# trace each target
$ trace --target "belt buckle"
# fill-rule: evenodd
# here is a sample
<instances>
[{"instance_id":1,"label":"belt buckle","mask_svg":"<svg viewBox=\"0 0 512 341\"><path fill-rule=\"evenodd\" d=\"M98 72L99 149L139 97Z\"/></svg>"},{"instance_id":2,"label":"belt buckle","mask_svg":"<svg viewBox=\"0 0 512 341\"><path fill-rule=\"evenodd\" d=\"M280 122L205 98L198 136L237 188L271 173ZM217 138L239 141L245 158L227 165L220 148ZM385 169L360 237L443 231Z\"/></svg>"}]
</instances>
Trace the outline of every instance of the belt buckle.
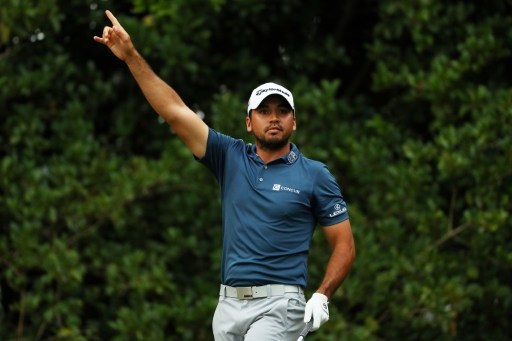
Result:
<instances>
[{"instance_id":1,"label":"belt buckle","mask_svg":"<svg viewBox=\"0 0 512 341\"><path fill-rule=\"evenodd\" d=\"M253 296L252 287L237 287L236 290L238 299L253 299Z\"/></svg>"}]
</instances>

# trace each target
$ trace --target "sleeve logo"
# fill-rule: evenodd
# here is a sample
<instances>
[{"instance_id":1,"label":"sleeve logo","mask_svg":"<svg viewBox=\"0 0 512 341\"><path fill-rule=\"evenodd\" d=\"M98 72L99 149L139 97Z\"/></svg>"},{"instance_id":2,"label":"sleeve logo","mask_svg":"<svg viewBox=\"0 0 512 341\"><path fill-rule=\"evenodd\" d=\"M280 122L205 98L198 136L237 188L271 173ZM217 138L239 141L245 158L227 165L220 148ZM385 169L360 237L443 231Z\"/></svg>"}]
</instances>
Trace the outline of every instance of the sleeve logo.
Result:
<instances>
[{"instance_id":1,"label":"sleeve logo","mask_svg":"<svg viewBox=\"0 0 512 341\"><path fill-rule=\"evenodd\" d=\"M340 204L335 204L333 208L334 208L334 211L328 215L332 218L339 215L340 215L348 210L344 207L342 208Z\"/></svg>"}]
</instances>

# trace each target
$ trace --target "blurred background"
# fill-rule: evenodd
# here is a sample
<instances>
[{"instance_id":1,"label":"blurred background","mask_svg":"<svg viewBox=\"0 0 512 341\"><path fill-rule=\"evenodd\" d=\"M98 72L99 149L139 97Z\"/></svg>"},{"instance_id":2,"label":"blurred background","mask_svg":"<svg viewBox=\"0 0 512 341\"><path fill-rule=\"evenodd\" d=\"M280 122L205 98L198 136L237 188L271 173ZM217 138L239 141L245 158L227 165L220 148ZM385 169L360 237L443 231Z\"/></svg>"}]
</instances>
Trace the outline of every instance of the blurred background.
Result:
<instances>
[{"instance_id":1,"label":"blurred background","mask_svg":"<svg viewBox=\"0 0 512 341\"><path fill-rule=\"evenodd\" d=\"M221 243L221 217L219 193L214 177L196 161L169 127L151 110L125 65L93 39L109 22L103 11L111 9L155 71L214 129L251 142L243 121L250 91L261 83L274 80L295 92L298 128L293 140L305 155L326 163L341 184L349 209L358 255L351 272L330 303L331 320L307 339L318 340L506 340L512 338L512 247L512 1L371 0L315 1L285 0L1 0L0 15L0 340L212 340L211 323L218 295ZM311 258L308 298L322 277L329 253L321 232L316 231Z\"/></svg>"}]
</instances>

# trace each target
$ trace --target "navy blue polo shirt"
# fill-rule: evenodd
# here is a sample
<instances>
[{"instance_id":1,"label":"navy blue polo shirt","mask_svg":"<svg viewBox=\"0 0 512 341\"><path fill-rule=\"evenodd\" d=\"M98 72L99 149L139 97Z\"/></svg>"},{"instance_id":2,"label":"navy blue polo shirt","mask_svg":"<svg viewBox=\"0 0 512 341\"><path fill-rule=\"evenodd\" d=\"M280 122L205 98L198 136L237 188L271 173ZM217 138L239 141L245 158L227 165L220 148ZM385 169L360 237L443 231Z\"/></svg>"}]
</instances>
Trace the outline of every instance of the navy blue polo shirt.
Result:
<instances>
[{"instance_id":1,"label":"navy blue polo shirt","mask_svg":"<svg viewBox=\"0 0 512 341\"><path fill-rule=\"evenodd\" d=\"M323 163L306 158L299 151L295 145L291 143L291 150L287 155L265 164L256 153L255 146L222 134L210 128L207 143L206 154L200 161L212 171L220 186L222 203L223 237L223 251L221 269L221 283L231 286L255 286L275 283L297 285L306 287L308 253L314 229L318 225L329 226L348 219L347 208L336 180Z\"/></svg>"}]
</instances>

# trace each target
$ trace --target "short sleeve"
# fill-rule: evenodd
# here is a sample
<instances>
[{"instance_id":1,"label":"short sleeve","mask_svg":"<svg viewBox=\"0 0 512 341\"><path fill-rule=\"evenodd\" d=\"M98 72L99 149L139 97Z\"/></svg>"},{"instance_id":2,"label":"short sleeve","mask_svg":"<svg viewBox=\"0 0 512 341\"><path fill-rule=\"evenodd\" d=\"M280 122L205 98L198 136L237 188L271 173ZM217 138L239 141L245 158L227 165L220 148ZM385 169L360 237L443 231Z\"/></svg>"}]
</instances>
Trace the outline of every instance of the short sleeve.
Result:
<instances>
[{"instance_id":1,"label":"short sleeve","mask_svg":"<svg viewBox=\"0 0 512 341\"><path fill-rule=\"evenodd\" d=\"M325 166L320 169L314 182L313 188L314 210L318 222L323 226L330 226L343 221L349 218L347 205L343 198L342 191L333 175L329 171L326 166Z\"/></svg>"}]
</instances>

